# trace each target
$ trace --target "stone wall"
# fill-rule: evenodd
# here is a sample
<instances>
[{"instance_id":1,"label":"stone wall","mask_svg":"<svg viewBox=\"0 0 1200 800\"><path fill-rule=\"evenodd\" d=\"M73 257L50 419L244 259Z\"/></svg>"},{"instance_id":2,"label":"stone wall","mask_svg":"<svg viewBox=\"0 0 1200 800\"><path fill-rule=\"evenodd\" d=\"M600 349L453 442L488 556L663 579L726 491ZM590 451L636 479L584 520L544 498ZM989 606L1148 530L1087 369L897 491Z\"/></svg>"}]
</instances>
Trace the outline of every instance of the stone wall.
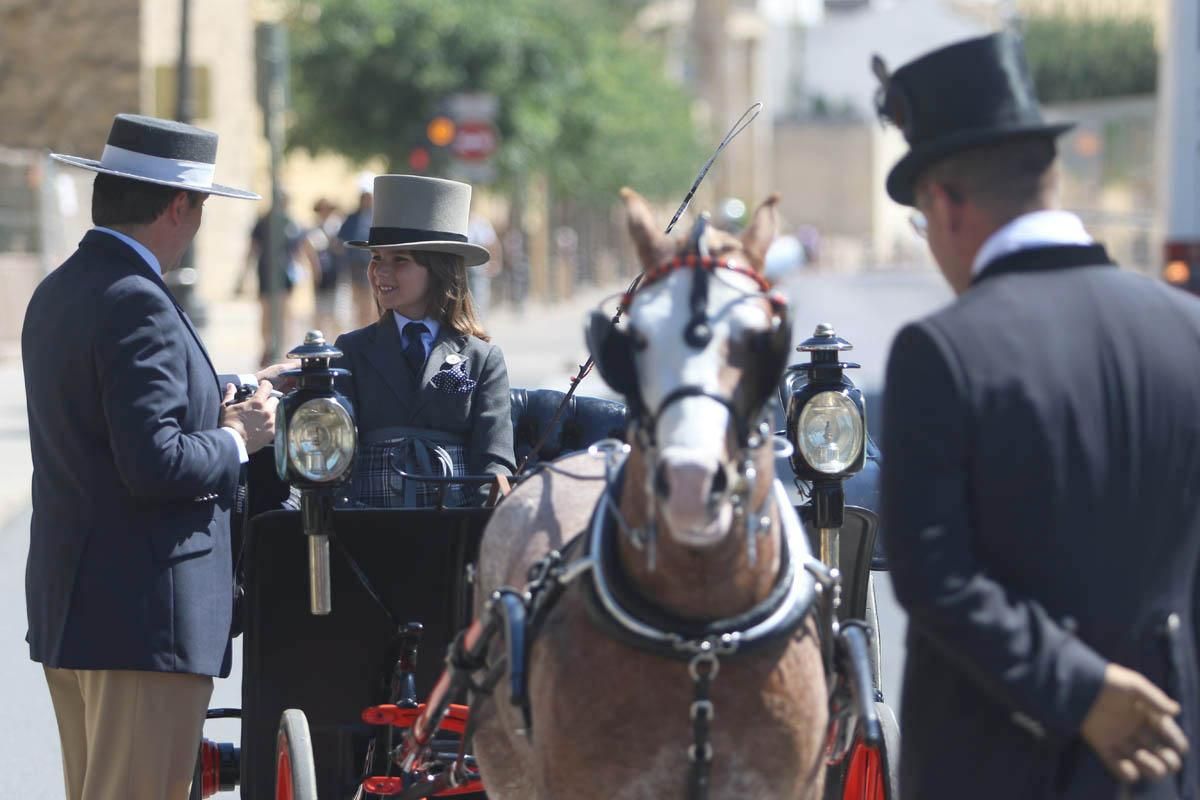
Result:
<instances>
[{"instance_id":1,"label":"stone wall","mask_svg":"<svg viewBox=\"0 0 1200 800\"><path fill-rule=\"evenodd\" d=\"M139 37L142 0L0 0L0 146L49 150L98 157L116 110L137 110L140 106L140 57Z\"/></svg>"}]
</instances>

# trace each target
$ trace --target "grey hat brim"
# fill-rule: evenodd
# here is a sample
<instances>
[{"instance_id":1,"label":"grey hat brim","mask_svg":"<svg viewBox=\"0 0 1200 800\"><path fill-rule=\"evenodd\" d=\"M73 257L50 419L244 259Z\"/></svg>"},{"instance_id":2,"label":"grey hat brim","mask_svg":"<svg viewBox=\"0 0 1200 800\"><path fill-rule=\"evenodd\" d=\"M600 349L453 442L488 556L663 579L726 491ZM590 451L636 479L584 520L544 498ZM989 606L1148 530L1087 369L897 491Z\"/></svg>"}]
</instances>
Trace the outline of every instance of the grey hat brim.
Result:
<instances>
[{"instance_id":1,"label":"grey hat brim","mask_svg":"<svg viewBox=\"0 0 1200 800\"><path fill-rule=\"evenodd\" d=\"M55 160L72 166L92 171L144 182L173 187L183 190L247 200L262 200L261 196L253 192L216 184L206 187L200 187L183 183L149 178L138 174L115 170L103 166L99 161L68 155L51 153L50 157Z\"/></svg>"},{"instance_id":2,"label":"grey hat brim","mask_svg":"<svg viewBox=\"0 0 1200 800\"><path fill-rule=\"evenodd\" d=\"M372 245L362 240L346 241L345 246L357 249L393 249L438 252L462 256L466 267L477 266L487 263L490 259L490 252L482 246L468 243L445 241L423 241L393 244L378 244Z\"/></svg>"}]
</instances>

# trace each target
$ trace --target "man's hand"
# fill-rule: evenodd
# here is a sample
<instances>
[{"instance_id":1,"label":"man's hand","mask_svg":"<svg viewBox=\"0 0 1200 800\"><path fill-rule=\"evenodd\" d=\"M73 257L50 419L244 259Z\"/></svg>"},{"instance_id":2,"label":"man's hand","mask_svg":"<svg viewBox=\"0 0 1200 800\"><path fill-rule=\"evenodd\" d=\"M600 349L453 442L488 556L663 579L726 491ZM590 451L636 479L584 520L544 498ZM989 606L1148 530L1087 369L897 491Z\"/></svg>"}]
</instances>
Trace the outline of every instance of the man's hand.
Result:
<instances>
[{"instance_id":1,"label":"man's hand","mask_svg":"<svg viewBox=\"0 0 1200 800\"><path fill-rule=\"evenodd\" d=\"M259 384L258 390L245 401L232 405L222 405L219 426L233 428L245 440L248 455L256 452L273 441L275 433L275 414L279 399L272 396L272 384L263 379ZM227 384L224 402L228 403L234 399L236 388L233 384Z\"/></svg>"},{"instance_id":2,"label":"man's hand","mask_svg":"<svg viewBox=\"0 0 1200 800\"><path fill-rule=\"evenodd\" d=\"M1141 674L1115 664L1109 664L1106 669L1102 688L1081 727L1081 734L1111 772L1124 782L1134 783L1140 780L1158 780L1180 770L1189 745L1185 735L1173 718L1180 713L1180 706Z\"/></svg>"},{"instance_id":3,"label":"man's hand","mask_svg":"<svg viewBox=\"0 0 1200 800\"><path fill-rule=\"evenodd\" d=\"M294 379L280 379L282 372L300 368L300 362L297 358L268 366L263 368L256 373L257 382L268 381L278 390L285 393L293 387Z\"/></svg>"}]
</instances>

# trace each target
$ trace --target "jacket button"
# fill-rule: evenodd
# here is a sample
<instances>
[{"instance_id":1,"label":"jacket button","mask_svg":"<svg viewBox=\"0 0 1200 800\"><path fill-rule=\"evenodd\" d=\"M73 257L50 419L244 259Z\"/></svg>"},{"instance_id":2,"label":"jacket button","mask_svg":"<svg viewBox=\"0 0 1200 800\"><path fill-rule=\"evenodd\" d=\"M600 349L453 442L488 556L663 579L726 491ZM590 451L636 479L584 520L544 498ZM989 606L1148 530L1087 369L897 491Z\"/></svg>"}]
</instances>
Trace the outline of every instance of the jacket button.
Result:
<instances>
[{"instance_id":1,"label":"jacket button","mask_svg":"<svg viewBox=\"0 0 1200 800\"><path fill-rule=\"evenodd\" d=\"M1078 624L1074 617L1067 616L1062 619L1060 623L1061 627L1068 633L1073 635L1076 634L1078 628Z\"/></svg>"}]
</instances>

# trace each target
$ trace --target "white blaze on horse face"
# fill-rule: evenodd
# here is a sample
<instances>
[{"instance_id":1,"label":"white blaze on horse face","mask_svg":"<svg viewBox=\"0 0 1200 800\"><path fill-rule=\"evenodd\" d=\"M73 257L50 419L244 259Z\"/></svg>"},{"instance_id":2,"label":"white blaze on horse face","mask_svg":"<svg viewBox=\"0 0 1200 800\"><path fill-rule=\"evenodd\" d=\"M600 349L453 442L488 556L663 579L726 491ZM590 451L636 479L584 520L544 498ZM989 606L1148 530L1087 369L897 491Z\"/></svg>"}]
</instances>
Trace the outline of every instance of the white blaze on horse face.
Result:
<instances>
[{"instance_id":1,"label":"white blaze on horse face","mask_svg":"<svg viewBox=\"0 0 1200 800\"><path fill-rule=\"evenodd\" d=\"M743 341L750 331L765 330L771 321L763 303L743 298L760 290L749 277L721 269L710 277L706 317L713 337L702 350L689 346L684 336L691 321L690 296L694 276L691 270L680 270L640 292L630 312L631 325L647 343L637 355L638 378L643 398L649 410L656 415L657 462L650 466L663 517L673 537L684 544L701 547L717 544L730 531L732 519L729 471L738 465L731 463L732 420L726 406L710 398L695 396L673 401L664 409L662 403L682 386L699 387L709 393L732 400L743 369L728 362L732 343Z\"/></svg>"}]
</instances>

